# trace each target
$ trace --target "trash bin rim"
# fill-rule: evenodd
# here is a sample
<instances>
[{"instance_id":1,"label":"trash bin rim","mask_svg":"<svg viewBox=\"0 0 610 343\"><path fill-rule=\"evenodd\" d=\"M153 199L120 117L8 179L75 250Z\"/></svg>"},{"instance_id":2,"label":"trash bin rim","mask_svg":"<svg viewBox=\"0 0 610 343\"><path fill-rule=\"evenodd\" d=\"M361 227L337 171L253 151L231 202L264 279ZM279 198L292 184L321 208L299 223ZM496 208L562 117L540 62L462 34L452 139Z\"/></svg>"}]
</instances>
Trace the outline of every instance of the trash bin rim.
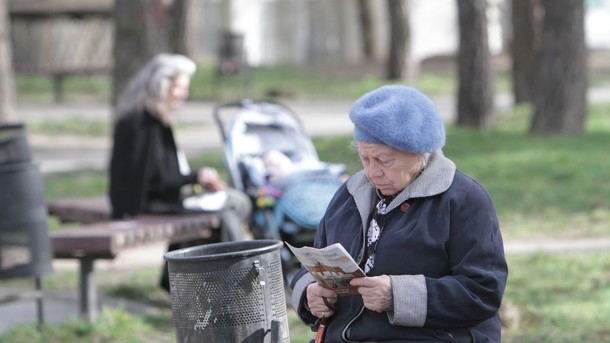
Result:
<instances>
[{"instance_id":1,"label":"trash bin rim","mask_svg":"<svg viewBox=\"0 0 610 343\"><path fill-rule=\"evenodd\" d=\"M283 245L283 242L279 240L265 240L259 239L257 240L237 241L214 243L198 246L180 249L165 253L163 256L166 261L187 262L209 261L216 260L234 258L239 258L262 254L277 250ZM235 251L231 251L209 255L195 256L184 256L184 253L189 251L212 247L218 247L235 245L237 243L256 246L256 248Z\"/></svg>"},{"instance_id":2,"label":"trash bin rim","mask_svg":"<svg viewBox=\"0 0 610 343\"><path fill-rule=\"evenodd\" d=\"M23 122L14 122L10 123L4 123L0 124L0 130L7 129L21 129L25 130L26 128L25 123Z\"/></svg>"}]
</instances>

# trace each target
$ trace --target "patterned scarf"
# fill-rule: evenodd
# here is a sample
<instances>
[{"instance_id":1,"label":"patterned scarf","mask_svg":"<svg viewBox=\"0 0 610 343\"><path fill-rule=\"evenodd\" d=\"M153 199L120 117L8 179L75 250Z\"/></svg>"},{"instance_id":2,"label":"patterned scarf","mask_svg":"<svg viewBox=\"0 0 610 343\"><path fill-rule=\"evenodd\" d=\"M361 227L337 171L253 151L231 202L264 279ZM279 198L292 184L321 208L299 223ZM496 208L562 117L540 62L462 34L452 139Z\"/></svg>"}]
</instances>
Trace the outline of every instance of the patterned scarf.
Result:
<instances>
[{"instance_id":1,"label":"patterned scarf","mask_svg":"<svg viewBox=\"0 0 610 343\"><path fill-rule=\"evenodd\" d=\"M375 253L379 239L379 238L384 227L385 221L386 210L387 206L386 201L390 202L391 200L385 197L381 196L381 200L376 205L371 218L367 232L367 245L366 249L368 257L365 263L364 270L367 275L373 267L375 262Z\"/></svg>"}]
</instances>

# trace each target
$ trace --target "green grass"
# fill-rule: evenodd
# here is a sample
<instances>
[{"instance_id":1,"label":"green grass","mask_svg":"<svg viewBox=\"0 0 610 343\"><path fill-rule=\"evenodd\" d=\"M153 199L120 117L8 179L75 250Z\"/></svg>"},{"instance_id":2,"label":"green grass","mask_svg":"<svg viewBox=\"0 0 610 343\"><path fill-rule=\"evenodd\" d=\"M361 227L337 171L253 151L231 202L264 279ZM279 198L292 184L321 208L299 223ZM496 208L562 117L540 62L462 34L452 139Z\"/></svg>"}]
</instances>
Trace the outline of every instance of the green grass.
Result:
<instances>
[{"instance_id":1,"label":"green grass","mask_svg":"<svg viewBox=\"0 0 610 343\"><path fill-rule=\"evenodd\" d=\"M383 73L379 67L360 68L332 65L309 68L284 67L270 68L260 67L252 68L248 80L241 75L216 78L214 66L210 63L200 62L198 71L192 79L190 90L190 101L224 101L247 97L260 99L268 97L273 92L285 98L302 99L343 99L352 100L371 90L387 83L382 77ZM111 77L102 75L66 77L63 85L66 103L110 102L111 93ZM16 79L18 103L48 103L54 101L54 82L50 77L31 75L19 75ZM448 76L446 72L426 72L412 84L428 94L445 94L454 92L455 84Z\"/></svg>"},{"instance_id":2,"label":"green grass","mask_svg":"<svg viewBox=\"0 0 610 343\"><path fill-rule=\"evenodd\" d=\"M169 298L166 292L157 286L160 270L156 268L144 268L137 270L122 270L100 271L96 273L101 292L107 296L126 299L135 300L148 305L155 310L136 315L126 310L124 306L104 306L96 322L90 323L83 319L73 318L59 324L45 325L42 331L35 330L35 323L17 326L0 335L0 343L101 343L175 343L172 313ZM74 290L78 287L77 272L61 270L49 275L44 278L44 289L48 292ZM290 326L291 342L298 343L307 343L314 335L309 328L303 325L296 316L293 311L289 310L287 318ZM0 282L2 286L13 289L32 287L25 280L12 280Z\"/></svg>"},{"instance_id":3,"label":"green grass","mask_svg":"<svg viewBox=\"0 0 610 343\"><path fill-rule=\"evenodd\" d=\"M610 315L610 252L592 252L590 253L557 255L541 254L508 256L510 273L504 301L512 310L504 317L510 319L503 333L503 341L509 343L579 342L586 343L608 342L610 335L607 325ZM0 335L0 343L67 343L96 342L113 343L175 342L171 312L167 296L158 287L150 287L157 282L159 269L145 269L136 271L106 271L98 273L98 279L105 294L148 302L159 310L152 313L137 315L128 312L122 307L105 307L96 322L90 323L80 319L73 319L60 324L48 325L40 332L34 329L34 324L18 326ZM313 333L297 319L293 311L288 311L291 342L304 343L313 338ZM65 283L62 288L76 289L76 272L60 271L45 278L45 288L51 290L61 283Z\"/></svg>"},{"instance_id":4,"label":"green grass","mask_svg":"<svg viewBox=\"0 0 610 343\"><path fill-rule=\"evenodd\" d=\"M196 101L223 101L246 97L261 99L267 97L271 93L276 93L283 97L301 99L336 99L353 100L372 89L388 83L383 77L384 71L382 64L355 65L345 64L319 64L309 67L280 66L271 68L265 67L251 67L248 79L241 75L216 78L216 66L213 60L198 60L198 69L192 80L190 99ZM109 102L111 95L111 77L107 75L91 75L89 76L69 76L64 79L64 101L70 103ZM456 93L455 66L450 60L443 62L422 63L419 75L411 84L429 95ZM43 103L53 102L53 81L50 77L31 75L18 75L16 79L17 97L20 103L34 102ZM592 53L590 67L589 79L591 85L607 84L610 79L610 70L607 65L607 54L601 50ZM506 61L494 64L494 87L497 92L509 92L512 88L510 66ZM498 60L504 60L503 55Z\"/></svg>"},{"instance_id":5,"label":"green grass","mask_svg":"<svg viewBox=\"0 0 610 343\"><path fill-rule=\"evenodd\" d=\"M170 315L158 316L134 316L121 307L104 307L98 319L94 323L78 319L69 320L59 325L48 325L39 331L28 325L17 326L8 333L0 335L0 343L115 343L160 343L175 342L171 328L167 326L166 322L171 320Z\"/></svg>"},{"instance_id":6,"label":"green grass","mask_svg":"<svg viewBox=\"0 0 610 343\"><path fill-rule=\"evenodd\" d=\"M112 129L107 120L106 121L98 120L92 120L76 118L72 118L59 121L47 120L32 120L27 123L28 132L37 133L43 133L47 135L58 136L67 134L84 135L94 137L106 137L111 133Z\"/></svg>"},{"instance_id":7,"label":"green grass","mask_svg":"<svg viewBox=\"0 0 610 343\"><path fill-rule=\"evenodd\" d=\"M44 181L46 198L51 199L85 196L94 196L106 194L108 185L107 174L102 171L83 171L66 174L56 174L45 176Z\"/></svg>"},{"instance_id":8,"label":"green grass","mask_svg":"<svg viewBox=\"0 0 610 343\"><path fill-rule=\"evenodd\" d=\"M555 235L574 236L609 234L610 185L605 181L610 169L610 161L607 157L607 148L610 144L610 130L604 131L610 121L607 105L596 105L591 108L588 129L585 133L576 135L541 137L528 135L525 128L529 121L522 108L503 115L505 121L495 129L483 132L453 128L449 129L445 154L456 162L459 168L477 180L487 188L496 203L499 216L504 223L504 233L510 237L525 237Z\"/></svg>"},{"instance_id":9,"label":"green grass","mask_svg":"<svg viewBox=\"0 0 610 343\"><path fill-rule=\"evenodd\" d=\"M63 86L64 101L71 103L84 103L94 101L109 101L111 92L111 79L109 76L91 75L93 76L74 76L64 77ZM54 83L51 77L32 75L18 75L16 78L17 100L21 103L46 103L54 101Z\"/></svg>"},{"instance_id":10,"label":"green grass","mask_svg":"<svg viewBox=\"0 0 610 343\"><path fill-rule=\"evenodd\" d=\"M542 343L546 342L561 343L582 342L595 343L608 342L610 338L610 330L607 325L610 318L610 252L586 253L570 255L557 255L539 254L524 256L507 256L511 270L504 302L514 304L518 311L512 328L506 329L504 342L511 343L535 342Z\"/></svg>"}]
</instances>

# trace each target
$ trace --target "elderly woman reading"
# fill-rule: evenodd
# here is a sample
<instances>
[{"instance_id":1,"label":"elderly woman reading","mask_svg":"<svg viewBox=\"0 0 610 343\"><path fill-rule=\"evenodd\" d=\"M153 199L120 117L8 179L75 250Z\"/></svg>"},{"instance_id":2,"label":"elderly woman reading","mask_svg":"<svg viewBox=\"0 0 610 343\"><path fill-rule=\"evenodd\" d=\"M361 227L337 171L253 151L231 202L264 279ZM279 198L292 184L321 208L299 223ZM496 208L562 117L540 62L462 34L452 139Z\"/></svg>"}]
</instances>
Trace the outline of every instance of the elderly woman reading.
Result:
<instances>
[{"instance_id":1,"label":"elderly woman reading","mask_svg":"<svg viewBox=\"0 0 610 343\"><path fill-rule=\"evenodd\" d=\"M508 273L499 226L492 199L481 185L457 169L455 164L444 156L441 149L445 143L444 125L433 104L426 96L414 88L392 85L374 90L356 101L348 114L355 126L354 139L364 169L349 178L334 196L318 228L314 246L318 248L340 242L363 269L367 276L353 279L350 283L358 288L358 295L339 296L333 291L320 286L304 268L292 279L293 306L302 320L316 330L321 320L325 323L325 342L499 342L501 327L498 311L501 303Z\"/></svg>"}]
</instances>

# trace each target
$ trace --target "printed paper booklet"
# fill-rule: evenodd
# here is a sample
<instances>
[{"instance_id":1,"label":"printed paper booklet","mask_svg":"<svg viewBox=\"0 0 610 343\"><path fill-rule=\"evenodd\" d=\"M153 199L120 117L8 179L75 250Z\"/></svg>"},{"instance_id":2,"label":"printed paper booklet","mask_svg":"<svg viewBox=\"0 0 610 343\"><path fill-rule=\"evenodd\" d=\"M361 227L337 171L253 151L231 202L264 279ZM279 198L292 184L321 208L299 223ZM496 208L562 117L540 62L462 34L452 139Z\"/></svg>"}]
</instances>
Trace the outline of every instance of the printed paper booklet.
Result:
<instances>
[{"instance_id":1,"label":"printed paper booklet","mask_svg":"<svg viewBox=\"0 0 610 343\"><path fill-rule=\"evenodd\" d=\"M321 249L309 247L296 248L287 243L286 244L303 265L318 282L320 285L333 290L339 295L357 294L355 287L350 286L349 281L356 277L365 277L366 275L350 255L340 243L333 244Z\"/></svg>"}]
</instances>

